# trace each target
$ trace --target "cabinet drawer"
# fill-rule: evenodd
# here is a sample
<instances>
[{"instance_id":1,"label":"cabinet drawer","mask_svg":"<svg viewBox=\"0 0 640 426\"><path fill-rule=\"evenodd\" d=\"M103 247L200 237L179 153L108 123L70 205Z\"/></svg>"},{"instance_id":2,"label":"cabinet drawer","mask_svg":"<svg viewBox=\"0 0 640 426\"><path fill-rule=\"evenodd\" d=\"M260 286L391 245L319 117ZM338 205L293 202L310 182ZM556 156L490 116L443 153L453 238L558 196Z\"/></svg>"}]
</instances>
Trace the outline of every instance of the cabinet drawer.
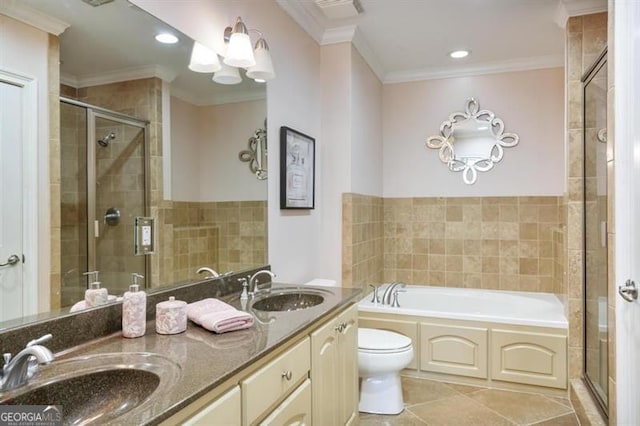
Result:
<instances>
[{"instance_id":1,"label":"cabinet drawer","mask_svg":"<svg viewBox=\"0 0 640 426\"><path fill-rule=\"evenodd\" d=\"M251 424L270 407L308 377L310 366L310 342L308 337L304 340L275 359L246 379L241 382L243 413L244 423ZM289 380L285 376L289 371L291 374Z\"/></svg>"},{"instance_id":2,"label":"cabinet drawer","mask_svg":"<svg viewBox=\"0 0 640 426\"><path fill-rule=\"evenodd\" d=\"M182 424L185 426L206 426L214 424L222 426L239 426L241 423L241 405L240 388L237 386L226 393L195 415Z\"/></svg>"},{"instance_id":3,"label":"cabinet drawer","mask_svg":"<svg viewBox=\"0 0 640 426\"><path fill-rule=\"evenodd\" d=\"M491 351L492 355L491 370L492 379L527 384L560 388L566 388L567 355L566 346L566 336L542 333L535 333L494 329L491 336L492 346Z\"/></svg>"},{"instance_id":4,"label":"cabinet drawer","mask_svg":"<svg viewBox=\"0 0 640 426\"><path fill-rule=\"evenodd\" d=\"M262 426L267 426L274 425L289 426L293 425L298 426L304 426L311 425L311 381L308 379L276 408L264 421L259 424Z\"/></svg>"},{"instance_id":5,"label":"cabinet drawer","mask_svg":"<svg viewBox=\"0 0 640 426\"><path fill-rule=\"evenodd\" d=\"M421 370L442 373L481 378L487 378L487 339L488 329L485 328L422 323L420 327L421 337L420 366Z\"/></svg>"}]
</instances>

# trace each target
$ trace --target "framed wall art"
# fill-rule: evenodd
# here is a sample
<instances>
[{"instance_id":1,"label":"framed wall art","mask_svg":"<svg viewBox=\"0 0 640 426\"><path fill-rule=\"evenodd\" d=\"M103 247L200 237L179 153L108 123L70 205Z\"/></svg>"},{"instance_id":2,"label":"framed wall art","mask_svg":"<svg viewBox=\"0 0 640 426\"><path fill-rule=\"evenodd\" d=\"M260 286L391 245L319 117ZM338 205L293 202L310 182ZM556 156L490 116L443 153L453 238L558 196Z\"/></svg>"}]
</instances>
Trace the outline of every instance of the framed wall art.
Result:
<instances>
[{"instance_id":1,"label":"framed wall art","mask_svg":"<svg viewBox=\"0 0 640 426\"><path fill-rule=\"evenodd\" d=\"M282 126L280 130L280 143L281 147L280 156L280 209L314 209L315 193L315 139L298 131Z\"/></svg>"}]
</instances>

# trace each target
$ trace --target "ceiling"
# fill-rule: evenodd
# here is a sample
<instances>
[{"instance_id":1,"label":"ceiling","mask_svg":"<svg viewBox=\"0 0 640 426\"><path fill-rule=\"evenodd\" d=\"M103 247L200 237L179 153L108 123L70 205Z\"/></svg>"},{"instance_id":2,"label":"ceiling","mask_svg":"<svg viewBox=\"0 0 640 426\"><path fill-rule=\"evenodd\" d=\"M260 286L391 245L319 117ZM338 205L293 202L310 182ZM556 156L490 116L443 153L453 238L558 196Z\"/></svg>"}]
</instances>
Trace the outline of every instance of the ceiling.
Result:
<instances>
[{"instance_id":1,"label":"ceiling","mask_svg":"<svg viewBox=\"0 0 640 426\"><path fill-rule=\"evenodd\" d=\"M329 19L318 4L332 3L340 7L354 0L277 0L280 6L320 44L351 41L383 82L387 83L507 71L564 66L564 26L568 17L597 12L606 11L606 0L358 0L364 12L353 18ZM447 53L460 49L471 50L467 58L456 60L450 58Z\"/></svg>"},{"instance_id":2,"label":"ceiling","mask_svg":"<svg viewBox=\"0 0 640 426\"><path fill-rule=\"evenodd\" d=\"M388 83L562 66L564 62L564 26L568 17L606 10L606 0L358 0L364 12L352 18L330 19L317 4L350 4L355 0L274 0L321 45L342 42L352 42L381 80ZM154 75L171 82L172 93L195 104L203 105L264 98L265 86L245 77L241 85L225 86L211 82L211 75L191 72L187 68L192 43L191 39L124 0L116 0L95 8L80 0L20 0L20 4L37 10L70 25L61 35L61 74L65 83L80 87ZM177 45L160 45L152 37L162 29L175 33L181 39ZM468 49L472 52L467 58L456 60L450 58L447 53L459 49Z\"/></svg>"},{"instance_id":3,"label":"ceiling","mask_svg":"<svg viewBox=\"0 0 640 426\"><path fill-rule=\"evenodd\" d=\"M60 36L61 81L76 88L148 77L158 77L171 83L171 94L197 105L209 105L250 100L264 99L266 95L265 85L257 83L243 75L243 83L236 85L221 85L211 81L212 74L195 73L188 69L193 40L125 0L115 0L97 7L91 6L80 0L20 0L20 4L63 22L63 27L68 26ZM160 32L169 32L179 37L179 43L172 45L160 44L153 37Z\"/></svg>"}]
</instances>

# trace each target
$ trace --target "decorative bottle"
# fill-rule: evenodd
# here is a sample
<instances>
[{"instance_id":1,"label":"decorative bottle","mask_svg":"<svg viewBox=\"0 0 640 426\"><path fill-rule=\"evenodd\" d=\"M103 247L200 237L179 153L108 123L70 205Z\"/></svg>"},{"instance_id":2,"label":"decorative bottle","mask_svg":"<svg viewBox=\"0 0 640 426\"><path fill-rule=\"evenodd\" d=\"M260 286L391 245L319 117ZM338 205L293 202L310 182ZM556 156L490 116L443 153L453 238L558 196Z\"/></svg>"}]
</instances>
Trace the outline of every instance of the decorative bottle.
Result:
<instances>
[{"instance_id":1,"label":"decorative bottle","mask_svg":"<svg viewBox=\"0 0 640 426\"><path fill-rule=\"evenodd\" d=\"M125 292L123 296L122 327L122 336L128 338L134 338L144 336L146 329L146 293L139 289L138 279L143 279L144 276L136 273L132 273L132 283L129 288L129 291Z\"/></svg>"},{"instance_id":2,"label":"decorative bottle","mask_svg":"<svg viewBox=\"0 0 640 426\"><path fill-rule=\"evenodd\" d=\"M101 288L100 286L101 284L98 278L99 271L92 271L82 274L88 276L93 275L94 280L90 283L89 287L85 292L85 302L88 308L89 307L99 306L107 303L108 299L108 292L106 288Z\"/></svg>"}]
</instances>

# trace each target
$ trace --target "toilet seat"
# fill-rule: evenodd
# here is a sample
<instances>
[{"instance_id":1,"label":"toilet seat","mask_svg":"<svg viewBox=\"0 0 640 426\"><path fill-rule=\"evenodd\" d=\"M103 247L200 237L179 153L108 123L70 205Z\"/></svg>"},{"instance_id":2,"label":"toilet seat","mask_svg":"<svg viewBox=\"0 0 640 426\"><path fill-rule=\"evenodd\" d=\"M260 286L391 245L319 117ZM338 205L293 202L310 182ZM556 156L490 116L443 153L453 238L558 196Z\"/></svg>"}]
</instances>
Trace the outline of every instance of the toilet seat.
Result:
<instances>
[{"instance_id":1,"label":"toilet seat","mask_svg":"<svg viewBox=\"0 0 640 426\"><path fill-rule=\"evenodd\" d=\"M373 354L388 354L405 352L412 349L412 342L409 337L393 332L384 330L364 328L358 328L358 348L359 352Z\"/></svg>"}]
</instances>

